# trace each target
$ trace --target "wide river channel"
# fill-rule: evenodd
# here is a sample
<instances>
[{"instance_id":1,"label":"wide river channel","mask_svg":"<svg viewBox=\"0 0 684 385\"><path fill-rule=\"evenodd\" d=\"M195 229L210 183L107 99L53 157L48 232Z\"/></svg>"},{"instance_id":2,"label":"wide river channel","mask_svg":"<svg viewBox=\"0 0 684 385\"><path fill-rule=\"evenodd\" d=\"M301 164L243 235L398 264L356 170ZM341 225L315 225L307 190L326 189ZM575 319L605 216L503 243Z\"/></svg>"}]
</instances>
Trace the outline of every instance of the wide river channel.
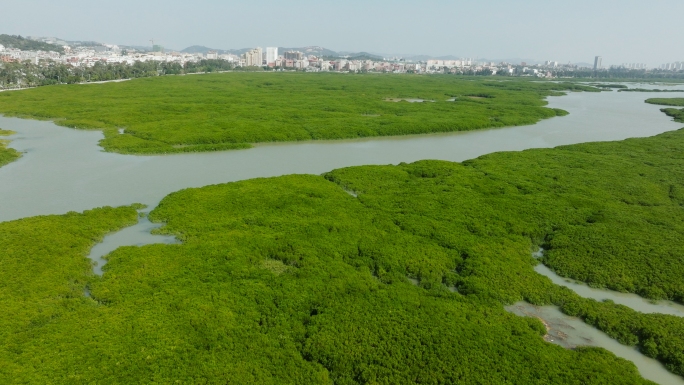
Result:
<instances>
[{"instance_id":1,"label":"wide river channel","mask_svg":"<svg viewBox=\"0 0 684 385\"><path fill-rule=\"evenodd\" d=\"M545 120L535 125L459 133L334 141L264 144L251 149L209 153L145 156L123 155L103 152L97 144L103 137L102 132L77 130L56 126L52 122L0 117L0 128L16 131L10 146L25 153L19 160L0 168L0 222L30 216L80 211L106 205L117 206L142 203L154 208L165 195L183 189L260 177L268 177L297 173L319 174L341 167L375 164L395 164L426 159L461 161L498 151L513 151L595 141L619 140L631 137L646 137L684 127L659 111L661 107L644 103L645 98L662 96L662 94L625 92L603 92L599 93L571 93L566 96L549 98L550 107L566 109L571 115ZM681 93L668 93L665 97L681 96Z\"/></svg>"},{"instance_id":2,"label":"wide river channel","mask_svg":"<svg viewBox=\"0 0 684 385\"><path fill-rule=\"evenodd\" d=\"M10 146L22 152L23 156L17 161L0 168L0 222L31 216L80 211L102 206L118 206L141 202L153 209L164 196L181 189L262 177L270 177L296 173L317 174L343 167L376 164L395 164L426 159L461 161L498 151L516 151L586 142L620 140L632 137L647 137L684 127L659 111L661 107L644 103L649 97L680 97L684 96L684 86L670 87L661 86L657 88L680 89L683 93L662 94L629 92L571 93L566 96L549 98L549 107L565 109L571 115L546 120L534 125L460 133L361 139L356 140L263 144L252 149L211 153L147 156L122 155L103 152L97 144L103 136L101 132L68 129L49 122L0 117L0 128L15 131ZM544 318L550 326L563 329L554 342L569 345L583 344L603 347L635 363L644 377L660 384L684 384L684 379L668 372L660 364L613 340L578 320L570 318L551 308L534 308L522 303L507 309L517 314ZM105 242L95 247L91 257L99 262L94 271L101 274L103 256L119 246L174 242L172 238L151 236L148 231L156 226L143 220L136 226L105 238ZM644 302L638 310L659 312L657 306L662 306L664 313L675 314L682 308L668 304L651 305ZM537 270L562 285L573 286L542 267ZM573 291L585 290L578 285ZM594 297L603 295L594 291Z\"/></svg>"}]
</instances>

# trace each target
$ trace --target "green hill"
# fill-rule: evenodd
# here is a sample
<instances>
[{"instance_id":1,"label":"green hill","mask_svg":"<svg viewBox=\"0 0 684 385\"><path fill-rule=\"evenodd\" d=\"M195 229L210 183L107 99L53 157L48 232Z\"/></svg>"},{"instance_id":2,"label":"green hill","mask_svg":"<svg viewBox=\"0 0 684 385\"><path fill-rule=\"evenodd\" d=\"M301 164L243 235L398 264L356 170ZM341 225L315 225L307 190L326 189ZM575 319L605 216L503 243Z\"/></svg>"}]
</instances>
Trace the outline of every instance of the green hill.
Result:
<instances>
[{"instance_id":1,"label":"green hill","mask_svg":"<svg viewBox=\"0 0 684 385\"><path fill-rule=\"evenodd\" d=\"M22 50L33 51L52 51L62 53L64 53L64 48L61 46L36 41L27 39L20 36L1 34L0 37L0 44L8 48L14 48Z\"/></svg>"}]
</instances>

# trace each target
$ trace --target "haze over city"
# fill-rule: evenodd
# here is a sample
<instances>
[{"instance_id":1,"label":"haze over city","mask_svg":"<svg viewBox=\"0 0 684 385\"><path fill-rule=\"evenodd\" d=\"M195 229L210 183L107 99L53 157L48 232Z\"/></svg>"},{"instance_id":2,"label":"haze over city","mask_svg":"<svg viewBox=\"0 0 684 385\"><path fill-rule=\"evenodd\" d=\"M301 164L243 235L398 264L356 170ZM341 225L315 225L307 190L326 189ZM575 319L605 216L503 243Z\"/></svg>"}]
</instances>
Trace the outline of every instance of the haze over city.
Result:
<instances>
[{"instance_id":1,"label":"haze over city","mask_svg":"<svg viewBox=\"0 0 684 385\"><path fill-rule=\"evenodd\" d=\"M3 33L27 36L53 36L67 40L92 40L105 43L149 46L151 38L163 46L179 50L192 45L200 45L220 49L231 49L264 46L296 47L316 45L338 51L365 52L388 55L418 55L470 57L497 60L554 60L561 63L574 62L590 63L596 55L602 55L605 66L625 63L643 63L655 67L663 63L682 60L671 47L679 29L679 15L684 14L684 2L675 0L635 1L596 1L582 0L571 2L531 0L515 3L499 0L476 2L432 0L419 2L397 1L352 1L322 3L309 0L295 0L287 2L255 1L249 3L202 0L192 2L152 0L143 3L129 0L96 4L81 0L50 1L46 0L30 0L3 4Z\"/></svg>"}]
</instances>

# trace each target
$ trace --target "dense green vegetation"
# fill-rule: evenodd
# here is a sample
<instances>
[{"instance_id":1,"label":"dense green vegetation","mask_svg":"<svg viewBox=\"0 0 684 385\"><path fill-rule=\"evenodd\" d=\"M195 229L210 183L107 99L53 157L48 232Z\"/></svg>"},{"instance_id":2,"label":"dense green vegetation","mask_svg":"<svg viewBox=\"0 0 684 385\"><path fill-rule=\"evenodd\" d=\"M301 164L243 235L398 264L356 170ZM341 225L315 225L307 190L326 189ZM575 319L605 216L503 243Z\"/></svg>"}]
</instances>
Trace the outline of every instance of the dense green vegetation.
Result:
<instances>
[{"instance_id":1,"label":"dense green vegetation","mask_svg":"<svg viewBox=\"0 0 684 385\"><path fill-rule=\"evenodd\" d=\"M21 36L14 35L0 34L0 44L8 48L13 48L22 50L27 51L51 51L55 52L64 53L64 48L61 46L46 43L27 39Z\"/></svg>"},{"instance_id":2,"label":"dense green vegetation","mask_svg":"<svg viewBox=\"0 0 684 385\"><path fill-rule=\"evenodd\" d=\"M642 383L632 365L599 349L566 350L542 341L543 327L536 319L519 318L504 312L496 294L502 287L463 295L449 292L441 283L431 283L427 276L461 259L456 251L438 245L431 239L399 229L390 217L363 204L320 176L291 176L183 191L168 197L154 215L170 221L167 229L183 237L185 244L121 248L111 255L104 278L93 277L83 255L89 244L106 232L131 221L136 213L130 208L97 210L86 213L28 219L0 224L1 302L4 310L0 323L0 380L4 383L258 383L263 384L448 383L629 384ZM538 282L530 267L530 256L513 252L509 263L524 276ZM490 238L481 247L485 253L515 250L516 240L497 242ZM411 285L405 277L407 268L425 279L419 287ZM463 271L457 276L492 274L474 264L470 272ZM81 295L88 285L94 300ZM505 289L508 296L516 296L515 290Z\"/></svg>"},{"instance_id":3,"label":"dense green vegetation","mask_svg":"<svg viewBox=\"0 0 684 385\"><path fill-rule=\"evenodd\" d=\"M596 83L594 84L592 84L592 86L602 88L625 89L629 88L626 85L616 84Z\"/></svg>"},{"instance_id":4,"label":"dense green vegetation","mask_svg":"<svg viewBox=\"0 0 684 385\"><path fill-rule=\"evenodd\" d=\"M646 103L655 104L657 105L676 106L684 107L684 98L652 98L646 100Z\"/></svg>"},{"instance_id":5,"label":"dense green vegetation","mask_svg":"<svg viewBox=\"0 0 684 385\"><path fill-rule=\"evenodd\" d=\"M676 122L680 122L684 123L684 109L680 109L669 108L660 110L670 117L673 117Z\"/></svg>"},{"instance_id":6,"label":"dense green vegetation","mask_svg":"<svg viewBox=\"0 0 684 385\"><path fill-rule=\"evenodd\" d=\"M1 167L17 159L21 156L19 152L11 148L7 148L8 140L0 139L0 167ZM14 134L14 132L7 130L0 129L0 137L7 136Z\"/></svg>"},{"instance_id":7,"label":"dense green vegetation","mask_svg":"<svg viewBox=\"0 0 684 385\"><path fill-rule=\"evenodd\" d=\"M103 129L106 137L100 144L108 151L124 153L166 153L246 148L257 142L332 139L458 131L529 124L565 113L544 107L544 97L566 91L597 91L592 87L577 84L487 80L444 76L397 76L279 73L231 73L214 75L159 77L112 84L43 87L26 91L0 94L0 112L12 116L27 116L43 119L58 119L58 124L78 128ZM432 103L386 102L387 98L417 98L436 101ZM125 127L125 134L119 134L119 127ZM456 102L446 101L455 96Z\"/></svg>"},{"instance_id":8,"label":"dense green vegetation","mask_svg":"<svg viewBox=\"0 0 684 385\"><path fill-rule=\"evenodd\" d=\"M544 262L561 274L604 287L634 292L653 298L684 299L682 254L684 227L684 129L650 138L487 155L461 164L437 161L340 169L321 176L296 175L188 189L167 196L149 217L167 223L159 232L177 235L184 244L121 248L110 255L103 278L93 276L83 252L101 235L134 219L134 208L103 209L85 213L28 219L0 224L0 304L6 311L0 321L0 383L133 383L278 383L395 384L405 383L640 384L634 366L600 349L567 350L543 342L544 326L536 319L516 317L503 311L503 305L523 300L536 304L553 304L666 364L671 371L684 376L684 320L675 316L645 315L615 304L583 299L534 272L531 251L542 245L546 250ZM87 285L93 299L80 295Z\"/></svg>"}]
</instances>

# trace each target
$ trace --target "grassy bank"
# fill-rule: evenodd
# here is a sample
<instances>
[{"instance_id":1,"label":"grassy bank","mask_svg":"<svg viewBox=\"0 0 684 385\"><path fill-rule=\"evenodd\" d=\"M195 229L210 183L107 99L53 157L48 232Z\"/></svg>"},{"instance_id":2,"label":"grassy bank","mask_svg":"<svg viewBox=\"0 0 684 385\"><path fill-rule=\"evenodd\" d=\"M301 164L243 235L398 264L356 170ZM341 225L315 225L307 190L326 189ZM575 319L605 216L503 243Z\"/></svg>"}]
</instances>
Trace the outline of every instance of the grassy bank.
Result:
<instances>
[{"instance_id":1,"label":"grassy bank","mask_svg":"<svg viewBox=\"0 0 684 385\"><path fill-rule=\"evenodd\" d=\"M494 154L462 163L428 161L392 166L364 166L336 170L321 176L296 175L188 189L167 196L151 214L151 220L166 222L162 232L178 236L184 244L121 248L111 254L102 279L91 274L84 252L96 239L134 219L134 208L96 210L83 214L34 218L0 224L0 300L6 315L0 319L0 378L1 382L206 383L338 383L539 383L643 383L632 365L601 349L566 350L543 342L544 326L537 320L516 317L503 311L503 305L523 300L539 305L554 304L667 365L670 370L684 376L684 320L678 317L642 314L612 303L587 300L535 273L531 251L542 245L546 250L544 262L560 274L603 287L684 302L684 240L684 129L651 138ZM81 296L87 285L94 299Z\"/></svg>"},{"instance_id":2,"label":"grassy bank","mask_svg":"<svg viewBox=\"0 0 684 385\"><path fill-rule=\"evenodd\" d=\"M682 107L684 107L684 98L652 98L646 100L646 103L658 105L672 106L677 107L677 106Z\"/></svg>"},{"instance_id":3,"label":"grassy bank","mask_svg":"<svg viewBox=\"0 0 684 385\"><path fill-rule=\"evenodd\" d=\"M654 98L646 100L647 103L659 105L684 107L684 98ZM676 122L684 123L684 109L669 108L665 108L660 110L670 117L673 117Z\"/></svg>"},{"instance_id":4,"label":"grassy bank","mask_svg":"<svg viewBox=\"0 0 684 385\"><path fill-rule=\"evenodd\" d=\"M250 147L251 143L263 142L350 138L460 131L530 124L565 113L544 107L546 95L559 95L563 91L598 91L592 87L567 83L560 84L517 80L505 81L447 76L361 75L287 73L229 73L212 75L160 77L108 84L51 86L17 92L0 94L0 112L6 115L57 120L58 124L82 129L103 129L106 138L100 143L107 151L142 154L224 150ZM433 101L424 103L390 102L389 99L421 99ZM125 133L120 134L118 128L125 128Z\"/></svg>"},{"instance_id":5,"label":"grassy bank","mask_svg":"<svg viewBox=\"0 0 684 385\"><path fill-rule=\"evenodd\" d=\"M0 167L1 167L19 158L21 154L15 150L7 147L9 140L0 139ZM0 129L0 138L4 136L9 136L14 134L14 132L8 130L4 130Z\"/></svg>"}]
</instances>

